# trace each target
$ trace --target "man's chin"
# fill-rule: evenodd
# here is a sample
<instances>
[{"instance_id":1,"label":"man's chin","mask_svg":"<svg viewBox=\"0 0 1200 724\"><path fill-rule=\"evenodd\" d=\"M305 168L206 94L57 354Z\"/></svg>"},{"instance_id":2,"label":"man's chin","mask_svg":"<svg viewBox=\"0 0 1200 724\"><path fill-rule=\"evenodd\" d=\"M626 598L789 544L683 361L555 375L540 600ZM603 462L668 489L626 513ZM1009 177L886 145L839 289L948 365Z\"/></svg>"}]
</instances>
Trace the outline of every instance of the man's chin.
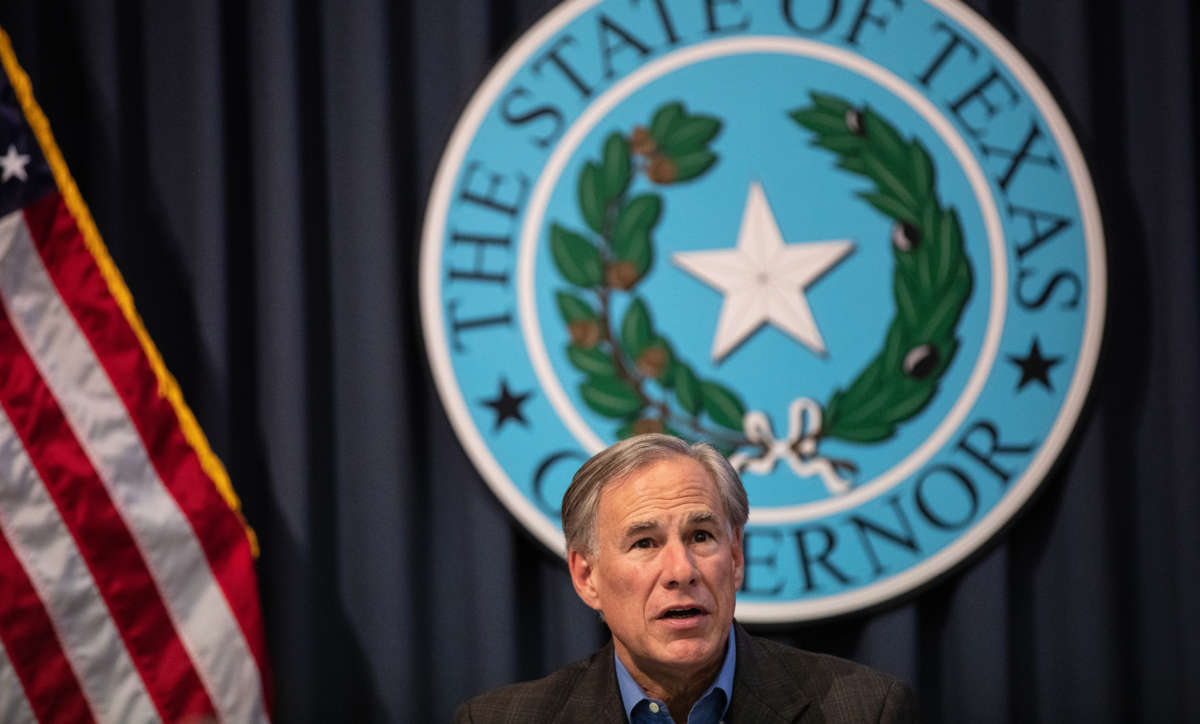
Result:
<instances>
[{"instance_id":1,"label":"man's chin","mask_svg":"<svg viewBox=\"0 0 1200 724\"><path fill-rule=\"evenodd\" d=\"M677 638L666 643L664 647L664 662L683 667L696 667L711 664L723 651L722 642L710 636L695 635Z\"/></svg>"}]
</instances>

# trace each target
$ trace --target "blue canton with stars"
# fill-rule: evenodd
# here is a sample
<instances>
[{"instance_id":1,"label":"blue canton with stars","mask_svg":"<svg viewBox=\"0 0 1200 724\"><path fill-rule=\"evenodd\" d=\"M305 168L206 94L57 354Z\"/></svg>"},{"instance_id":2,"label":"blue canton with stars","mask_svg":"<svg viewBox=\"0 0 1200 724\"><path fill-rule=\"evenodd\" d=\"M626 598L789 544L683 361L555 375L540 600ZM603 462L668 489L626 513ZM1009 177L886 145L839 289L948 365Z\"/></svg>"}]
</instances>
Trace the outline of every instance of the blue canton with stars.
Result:
<instances>
[{"instance_id":1,"label":"blue canton with stars","mask_svg":"<svg viewBox=\"0 0 1200 724\"><path fill-rule=\"evenodd\" d=\"M15 90L6 74L0 74L0 180L0 216L5 216L28 205L56 188L53 177L32 130L24 118Z\"/></svg>"}]
</instances>

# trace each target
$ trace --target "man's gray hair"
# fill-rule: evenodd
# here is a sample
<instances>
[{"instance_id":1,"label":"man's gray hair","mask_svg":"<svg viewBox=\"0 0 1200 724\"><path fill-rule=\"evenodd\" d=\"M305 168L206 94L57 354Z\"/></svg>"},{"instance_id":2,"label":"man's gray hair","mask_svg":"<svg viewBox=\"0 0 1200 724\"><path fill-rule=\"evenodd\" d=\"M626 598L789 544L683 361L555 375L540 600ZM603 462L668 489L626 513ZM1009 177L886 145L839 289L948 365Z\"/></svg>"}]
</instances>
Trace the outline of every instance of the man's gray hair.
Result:
<instances>
[{"instance_id":1,"label":"man's gray hair","mask_svg":"<svg viewBox=\"0 0 1200 724\"><path fill-rule=\"evenodd\" d=\"M593 555L596 551L594 532L601 493L609 484L621 481L636 472L657 462L678 457L685 457L696 461L707 471L717 487L726 517L735 531L745 527L749 510L747 495L738 475L726 458L707 443L689 444L673 436L662 434L644 434L625 439L596 454L580 467L564 495L562 505L562 525L568 550L580 550Z\"/></svg>"}]
</instances>

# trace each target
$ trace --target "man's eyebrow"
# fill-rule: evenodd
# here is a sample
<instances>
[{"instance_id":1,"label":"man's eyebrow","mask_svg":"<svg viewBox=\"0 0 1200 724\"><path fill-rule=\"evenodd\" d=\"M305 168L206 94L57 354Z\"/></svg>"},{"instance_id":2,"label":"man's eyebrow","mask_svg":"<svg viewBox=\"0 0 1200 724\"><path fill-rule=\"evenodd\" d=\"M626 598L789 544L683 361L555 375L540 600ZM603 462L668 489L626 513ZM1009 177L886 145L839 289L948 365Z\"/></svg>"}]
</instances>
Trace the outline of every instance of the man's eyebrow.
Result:
<instances>
[{"instance_id":1,"label":"man's eyebrow","mask_svg":"<svg viewBox=\"0 0 1200 724\"><path fill-rule=\"evenodd\" d=\"M635 521L631 523L626 527L624 532L625 536L633 536L647 531L656 529L660 527L660 523L657 520L650 519L646 520Z\"/></svg>"},{"instance_id":2,"label":"man's eyebrow","mask_svg":"<svg viewBox=\"0 0 1200 724\"><path fill-rule=\"evenodd\" d=\"M699 511L688 514L687 521L690 525L694 525L706 523L714 523L717 519L714 513L710 511Z\"/></svg>"}]
</instances>

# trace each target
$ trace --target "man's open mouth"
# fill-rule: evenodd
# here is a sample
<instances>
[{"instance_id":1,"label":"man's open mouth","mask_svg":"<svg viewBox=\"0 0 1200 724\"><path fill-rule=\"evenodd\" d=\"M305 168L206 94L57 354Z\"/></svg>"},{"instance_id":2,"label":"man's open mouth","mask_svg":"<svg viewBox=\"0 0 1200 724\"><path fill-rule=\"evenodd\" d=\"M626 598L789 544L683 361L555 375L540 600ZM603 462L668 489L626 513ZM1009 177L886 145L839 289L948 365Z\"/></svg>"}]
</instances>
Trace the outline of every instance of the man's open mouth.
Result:
<instances>
[{"instance_id":1,"label":"man's open mouth","mask_svg":"<svg viewBox=\"0 0 1200 724\"><path fill-rule=\"evenodd\" d=\"M689 618L701 615L705 612L701 609L696 607L682 607L669 609L662 614L661 618L670 619L678 619Z\"/></svg>"}]
</instances>

